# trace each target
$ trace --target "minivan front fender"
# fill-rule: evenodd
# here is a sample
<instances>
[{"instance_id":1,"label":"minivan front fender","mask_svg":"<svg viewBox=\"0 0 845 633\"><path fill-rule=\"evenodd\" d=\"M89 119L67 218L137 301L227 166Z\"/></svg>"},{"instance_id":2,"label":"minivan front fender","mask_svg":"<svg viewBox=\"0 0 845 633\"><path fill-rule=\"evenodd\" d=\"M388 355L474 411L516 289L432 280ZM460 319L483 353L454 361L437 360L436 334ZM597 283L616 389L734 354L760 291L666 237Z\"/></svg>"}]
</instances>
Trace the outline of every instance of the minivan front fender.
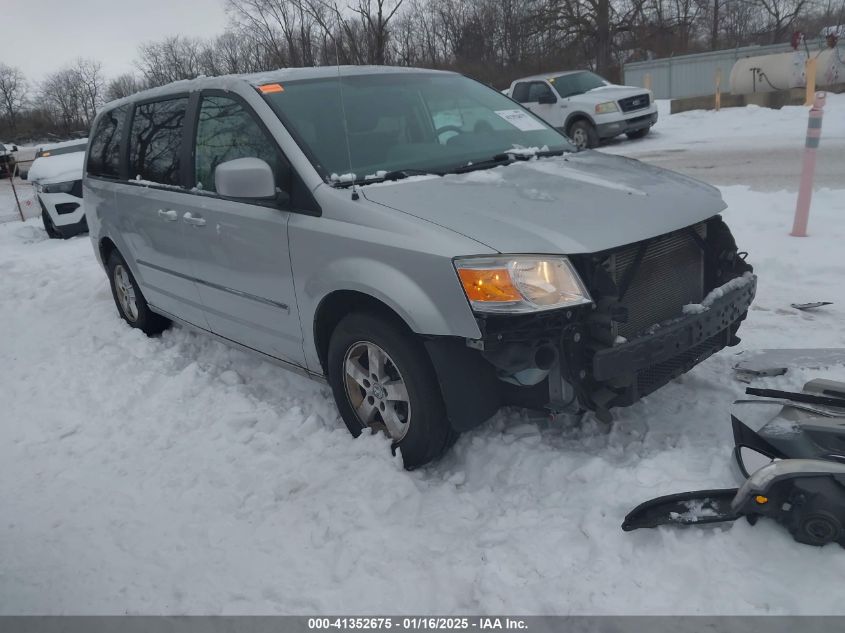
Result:
<instances>
[{"instance_id":1,"label":"minivan front fender","mask_svg":"<svg viewBox=\"0 0 845 633\"><path fill-rule=\"evenodd\" d=\"M323 373L315 327L327 298L341 291L370 297L393 311L414 333L433 336L455 336L478 339L481 334L458 280L450 260L440 260L439 266L430 262L424 267L418 267L415 276L381 261L360 257L342 257L327 263L318 274L310 275L304 286L304 292L298 294L306 360L309 370ZM353 311L359 306L350 300L349 310Z\"/></svg>"}]
</instances>

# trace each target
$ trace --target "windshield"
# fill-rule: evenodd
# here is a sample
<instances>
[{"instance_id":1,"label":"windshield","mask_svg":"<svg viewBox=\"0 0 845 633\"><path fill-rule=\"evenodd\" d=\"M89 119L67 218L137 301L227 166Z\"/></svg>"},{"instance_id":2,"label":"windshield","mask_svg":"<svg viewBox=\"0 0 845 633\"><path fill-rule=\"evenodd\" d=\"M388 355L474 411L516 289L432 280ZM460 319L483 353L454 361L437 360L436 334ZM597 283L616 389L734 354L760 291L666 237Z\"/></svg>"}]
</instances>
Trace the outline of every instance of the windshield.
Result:
<instances>
[{"instance_id":1,"label":"windshield","mask_svg":"<svg viewBox=\"0 0 845 633\"><path fill-rule=\"evenodd\" d=\"M591 90L608 85L608 83L601 77L589 71L583 71L559 76L550 80L555 89L562 98L584 93Z\"/></svg>"},{"instance_id":2,"label":"windshield","mask_svg":"<svg viewBox=\"0 0 845 633\"><path fill-rule=\"evenodd\" d=\"M429 171L442 173L474 163L492 159L514 149L528 154L531 148L549 152L575 151L564 136L534 115L498 92L463 76L447 74L419 73L391 73L342 77L343 108L337 78L292 81L283 84L283 90L265 95L271 106L295 137L320 173L327 179L351 180L350 172L358 180L381 177L383 173L407 170L411 172ZM344 140L343 110L346 115L351 161Z\"/></svg>"}]
</instances>

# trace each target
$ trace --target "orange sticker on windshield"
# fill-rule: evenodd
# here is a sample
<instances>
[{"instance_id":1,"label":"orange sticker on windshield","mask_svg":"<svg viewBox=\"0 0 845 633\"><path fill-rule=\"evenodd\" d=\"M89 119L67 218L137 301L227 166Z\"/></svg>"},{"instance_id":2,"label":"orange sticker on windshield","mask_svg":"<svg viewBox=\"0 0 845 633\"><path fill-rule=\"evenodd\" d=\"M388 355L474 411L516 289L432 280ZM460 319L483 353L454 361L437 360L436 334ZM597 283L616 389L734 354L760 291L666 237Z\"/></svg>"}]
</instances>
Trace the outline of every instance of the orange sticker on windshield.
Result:
<instances>
[{"instance_id":1,"label":"orange sticker on windshield","mask_svg":"<svg viewBox=\"0 0 845 633\"><path fill-rule=\"evenodd\" d=\"M267 94L284 92L284 89L282 85L277 83L271 84L266 84L258 86L259 91L263 94Z\"/></svg>"}]
</instances>

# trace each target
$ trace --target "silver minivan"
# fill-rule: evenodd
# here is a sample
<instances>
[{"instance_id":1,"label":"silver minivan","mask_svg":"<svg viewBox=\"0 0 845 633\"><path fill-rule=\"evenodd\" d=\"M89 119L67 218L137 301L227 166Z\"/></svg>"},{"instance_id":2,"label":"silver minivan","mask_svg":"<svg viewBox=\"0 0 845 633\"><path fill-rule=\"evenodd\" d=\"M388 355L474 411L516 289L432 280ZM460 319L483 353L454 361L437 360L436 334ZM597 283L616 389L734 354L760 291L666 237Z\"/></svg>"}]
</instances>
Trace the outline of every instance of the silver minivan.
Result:
<instances>
[{"instance_id":1,"label":"silver minivan","mask_svg":"<svg viewBox=\"0 0 845 633\"><path fill-rule=\"evenodd\" d=\"M342 418L354 436L369 428L386 432L410 469L439 457L457 437L507 405L574 414L588 409L609 420L611 408L629 405L738 339L735 334L753 298L757 281L719 213L726 207L716 188L633 160L588 151L578 152L564 135L509 98L458 73L381 66L285 69L265 74L195 79L148 90L107 105L94 122L87 153L84 195L93 248L108 274L118 311L128 324L154 336L175 321L331 385Z\"/></svg>"}]
</instances>

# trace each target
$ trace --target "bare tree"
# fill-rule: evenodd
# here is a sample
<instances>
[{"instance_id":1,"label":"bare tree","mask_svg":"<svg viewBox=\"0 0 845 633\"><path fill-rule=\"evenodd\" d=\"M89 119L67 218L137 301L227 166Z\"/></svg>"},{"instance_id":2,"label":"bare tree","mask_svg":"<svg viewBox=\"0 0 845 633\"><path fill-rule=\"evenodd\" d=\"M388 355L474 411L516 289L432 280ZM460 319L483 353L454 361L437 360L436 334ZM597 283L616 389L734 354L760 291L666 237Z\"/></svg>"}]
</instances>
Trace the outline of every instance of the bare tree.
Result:
<instances>
[{"instance_id":1,"label":"bare tree","mask_svg":"<svg viewBox=\"0 0 845 633\"><path fill-rule=\"evenodd\" d=\"M157 42L149 42L140 46L139 51L140 56L136 63L146 82L151 86L158 86L179 80L195 78L201 74L200 59L202 44L201 40L176 35Z\"/></svg>"},{"instance_id":2,"label":"bare tree","mask_svg":"<svg viewBox=\"0 0 845 633\"><path fill-rule=\"evenodd\" d=\"M105 84L100 63L92 60L77 59L73 65L48 75L42 83L40 91L40 100L55 119L63 132L68 133L79 131L89 128L99 107L104 103Z\"/></svg>"},{"instance_id":3,"label":"bare tree","mask_svg":"<svg viewBox=\"0 0 845 633\"><path fill-rule=\"evenodd\" d=\"M761 9L763 14L769 19L766 27L766 31L769 35L770 43L776 43L784 38L791 31L794 24L807 4L807 0L754 0L755 4Z\"/></svg>"},{"instance_id":4,"label":"bare tree","mask_svg":"<svg viewBox=\"0 0 845 633\"><path fill-rule=\"evenodd\" d=\"M105 90L105 99L109 101L126 97L145 88L142 81L133 73L125 73L109 81Z\"/></svg>"},{"instance_id":5,"label":"bare tree","mask_svg":"<svg viewBox=\"0 0 845 633\"><path fill-rule=\"evenodd\" d=\"M10 66L0 63L0 116L8 121L9 128L15 132L17 119L26 102L27 86L23 73L19 68Z\"/></svg>"}]
</instances>

